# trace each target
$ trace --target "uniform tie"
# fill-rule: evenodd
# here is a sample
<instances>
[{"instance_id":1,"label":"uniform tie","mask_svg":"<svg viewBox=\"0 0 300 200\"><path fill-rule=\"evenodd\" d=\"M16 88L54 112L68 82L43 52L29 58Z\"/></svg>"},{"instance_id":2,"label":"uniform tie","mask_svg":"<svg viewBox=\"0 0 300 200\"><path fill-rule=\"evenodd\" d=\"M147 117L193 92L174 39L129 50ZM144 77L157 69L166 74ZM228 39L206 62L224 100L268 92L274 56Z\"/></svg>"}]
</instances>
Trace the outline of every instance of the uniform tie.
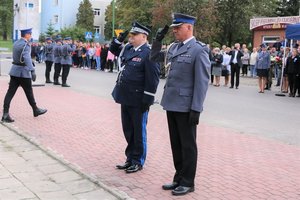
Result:
<instances>
[{"instance_id":1,"label":"uniform tie","mask_svg":"<svg viewBox=\"0 0 300 200\"><path fill-rule=\"evenodd\" d=\"M178 45L177 51L178 50L185 44L182 42L181 41Z\"/></svg>"}]
</instances>

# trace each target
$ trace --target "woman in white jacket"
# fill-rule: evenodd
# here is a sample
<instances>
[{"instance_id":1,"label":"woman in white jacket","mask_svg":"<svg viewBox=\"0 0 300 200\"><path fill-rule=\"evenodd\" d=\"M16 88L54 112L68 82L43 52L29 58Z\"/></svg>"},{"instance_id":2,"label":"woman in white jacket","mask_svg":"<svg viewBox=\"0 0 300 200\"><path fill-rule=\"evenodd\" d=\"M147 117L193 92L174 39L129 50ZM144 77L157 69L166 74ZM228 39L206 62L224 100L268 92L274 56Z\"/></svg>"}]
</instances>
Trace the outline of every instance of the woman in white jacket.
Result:
<instances>
[{"instance_id":1,"label":"woman in white jacket","mask_svg":"<svg viewBox=\"0 0 300 200\"><path fill-rule=\"evenodd\" d=\"M228 83L230 78L231 70L230 72L231 67L230 65L231 55L227 54L231 51L231 48L227 47L225 50L225 52L223 54L222 72L222 76L226 77L225 78L225 82L224 86L227 87L228 85Z\"/></svg>"},{"instance_id":2,"label":"woman in white jacket","mask_svg":"<svg viewBox=\"0 0 300 200\"><path fill-rule=\"evenodd\" d=\"M253 51L250 56L250 76L252 77L256 77L256 73L257 75L255 66L257 59L258 54L257 49L257 47L256 49L254 46Z\"/></svg>"}]
</instances>

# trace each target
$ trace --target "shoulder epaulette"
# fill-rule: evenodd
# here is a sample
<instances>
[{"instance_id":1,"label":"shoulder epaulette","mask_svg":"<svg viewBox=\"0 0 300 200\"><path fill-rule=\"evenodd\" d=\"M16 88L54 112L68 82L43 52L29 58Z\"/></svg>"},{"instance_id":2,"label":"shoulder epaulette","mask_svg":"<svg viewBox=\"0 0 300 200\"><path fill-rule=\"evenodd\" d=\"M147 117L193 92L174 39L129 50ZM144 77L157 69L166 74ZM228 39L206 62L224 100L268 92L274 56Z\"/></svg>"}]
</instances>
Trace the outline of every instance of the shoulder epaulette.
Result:
<instances>
[{"instance_id":1,"label":"shoulder epaulette","mask_svg":"<svg viewBox=\"0 0 300 200\"><path fill-rule=\"evenodd\" d=\"M208 44L203 43L199 41L196 41L196 43L197 43L203 47L207 45Z\"/></svg>"}]
</instances>

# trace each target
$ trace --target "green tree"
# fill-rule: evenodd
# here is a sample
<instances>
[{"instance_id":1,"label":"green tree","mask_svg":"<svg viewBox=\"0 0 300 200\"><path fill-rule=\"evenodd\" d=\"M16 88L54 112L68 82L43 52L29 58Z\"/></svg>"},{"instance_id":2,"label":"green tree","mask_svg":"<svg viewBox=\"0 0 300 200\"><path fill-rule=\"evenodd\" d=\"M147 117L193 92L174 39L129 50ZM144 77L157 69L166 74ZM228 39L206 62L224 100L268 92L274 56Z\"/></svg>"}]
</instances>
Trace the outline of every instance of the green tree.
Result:
<instances>
[{"instance_id":1,"label":"green tree","mask_svg":"<svg viewBox=\"0 0 300 200\"><path fill-rule=\"evenodd\" d=\"M78 9L76 25L82 28L84 28L88 31L93 31L94 29L94 16L93 12L92 5L89 0L83 0L80 4Z\"/></svg>"},{"instance_id":2,"label":"green tree","mask_svg":"<svg viewBox=\"0 0 300 200\"><path fill-rule=\"evenodd\" d=\"M250 19L256 16L274 16L275 11L277 4L277 0L262 1L258 0L246 0L242 1L238 0L216 0L216 8L218 11L218 15L217 26L219 30L218 34L215 40L220 44L225 44L230 46L237 42L250 43L252 39L251 32L249 28Z\"/></svg>"},{"instance_id":3,"label":"green tree","mask_svg":"<svg viewBox=\"0 0 300 200\"><path fill-rule=\"evenodd\" d=\"M47 36L51 36L52 37L55 33L55 31L52 23L51 22L48 24L47 31L45 32Z\"/></svg>"},{"instance_id":4,"label":"green tree","mask_svg":"<svg viewBox=\"0 0 300 200\"><path fill-rule=\"evenodd\" d=\"M112 3L106 8L105 13L105 20L106 22L104 26L104 34L105 38L110 39L111 39L112 33Z\"/></svg>"},{"instance_id":5,"label":"green tree","mask_svg":"<svg viewBox=\"0 0 300 200\"><path fill-rule=\"evenodd\" d=\"M281 0L283 1L278 1L278 6L276 10L276 14L279 16L296 16L300 14L300 4L299 0Z\"/></svg>"},{"instance_id":6,"label":"green tree","mask_svg":"<svg viewBox=\"0 0 300 200\"><path fill-rule=\"evenodd\" d=\"M58 33L59 36L60 34L62 38L66 37L70 37L74 40L78 40L83 41L85 40L85 35L86 29L76 26L72 26L74 27L70 27L61 29L60 33Z\"/></svg>"},{"instance_id":7,"label":"green tree","mask_svg":"<svg viewBox=\"0 0 300 200\"><path fill-rule=\"evenodd\" d=\"M152 14L153 14L152 24L155 28L156 31L158 27L162 27L166 24L169 25L172 21L172 13L178 12L183 13L194 16L197 18L195 26L195 36L200 40L206 43L210 43L214 40L218 30L216 26L217 22L217 12L214 0L204 1L206 0L198 0L191 2L187 0L156 0L154 6ZM174 39L171 30L165 40L168 44L169 43L174 40Z\"/></svg>"},{"instance_id":8,"label":"green tree","mask_svg":"<svg viewBox=\"0 0 300 200\"><path fill-rule=\"evenodd\" d=\"M39 42L44 42L46 38L46 35L43 33L42 32L39 36L39 40L38 38Z\"/></svg>"},{"instance_id":9,"label":"green tree","mask_svg":"<svg viewBox=\"0 0 300 200\"><path fill-rule=\"evenodd\" d=\"M3 40L8 40L8 38L11 33L13 21L13 0L2 0L0 6L0 32L2 36Z\"/></svg>"},{"instance_id":10,"label":"green tree","mask_svg":"<svg viewBox=\"0 0 300 200\"><path fill-rule=\"evenodd\" d=\"M136 21L146 26L151 26L152 22L152 9L154 5L154 0L143 1L137 0L116 0L115 5L115 29L123 29L125 30L130 28L132 24L132 22ZM105 32L105 36L107 39L111 38L112 16L112 3L106 10L106 19Z\"/></svg>"}]
</instances>

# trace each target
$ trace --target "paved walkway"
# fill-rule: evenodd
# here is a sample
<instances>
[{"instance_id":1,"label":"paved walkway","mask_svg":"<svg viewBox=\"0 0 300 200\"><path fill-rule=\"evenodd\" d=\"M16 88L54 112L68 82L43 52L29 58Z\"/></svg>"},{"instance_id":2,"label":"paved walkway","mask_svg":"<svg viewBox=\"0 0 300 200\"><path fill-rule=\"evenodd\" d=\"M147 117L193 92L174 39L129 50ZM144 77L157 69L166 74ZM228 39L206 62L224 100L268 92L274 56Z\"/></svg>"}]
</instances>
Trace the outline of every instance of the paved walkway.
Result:
<instances>
[{"instance_id":1,"label":"paved walkway","mask_svg":"<svg viewBox=\"0 0 300 200\"><path fill-rule=\"evenodd\" d=\"M98 199L113 200L117 198L100 187L80 175L47 154L38 147L29 142L24 138L0 124L0 199L3 200L49 200L51 199L56 200L60 199L65 200L79 200Z\"/></svg>"},{"instance_id":2,"label":"paved walkway","mask_svg":"<svg viewBox=\"0 0 300 200\"><path fill-rule=\"evenodd\" d=\"M22 90L18 91L11 106L11 114L16 121L8 126L20 132L40 144L69 165L87 175L96 179L113 190L124 191L128 196L123 193L119 196L125 199L129 196L136 199L180 199L172 196L170 192L161 190L161 185L171 181L174 173L165 113L153 109L150 113L148 125L148 151L146 163L144 169L138 173L128 174L114 168L116 164L124 162L125 158L124 154L125 142L121 129L120 114L120 107L111 100L75 92L68 88L57 87L50 85L44 87L35 87L34 91L38 105L49 110L47 114L34 118ZM201 123L198 128L198 139L199 154L195 192L180 198L181 199L210 200L230 200L289 199L293 200L300 199L300 149L295 146L286 145L279 142L250 135L237 133L231 130L209 126ZM0 99L3 99L7 87L8 77L0 77Z\"/></svg>"}]
</instances>

